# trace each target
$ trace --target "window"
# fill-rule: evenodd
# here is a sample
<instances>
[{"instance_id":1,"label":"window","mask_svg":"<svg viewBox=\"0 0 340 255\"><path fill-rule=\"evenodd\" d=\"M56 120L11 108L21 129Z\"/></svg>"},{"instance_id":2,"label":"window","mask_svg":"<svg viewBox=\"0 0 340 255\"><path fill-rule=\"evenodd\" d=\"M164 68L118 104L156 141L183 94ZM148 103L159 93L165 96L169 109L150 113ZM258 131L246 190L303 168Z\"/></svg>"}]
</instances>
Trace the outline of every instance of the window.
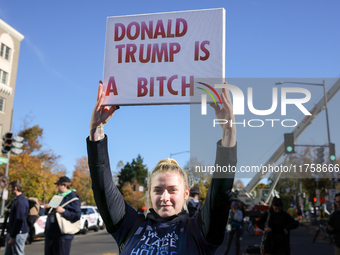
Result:
<instances>
[{"instance_id":1,"label":"window","mask_svg":"<svg viewBox=\"0 0 340 255\"><path fill-rule=\"evenodd\" d=\"M0 56L6 59L7 60L9 60L10 52L10 48L5 45L6 44L1 43L0 54Z\"/></svg>"},{"instance_id":2,"label":"window","mask_svg":"<svg viewBox=\"0 0 340 255\"><path fill-rule=\"evenodd\" d=\"M0 77L1 81L3 84L7 84L7 79L8 73L0 69Z\"/></svg>"},{"instance_id":3,"label":"window","mask_svg":"<svg viewBox=\"0 0 340 255\"><path fill-rule=\"evenodd\" d=\"M0 112L4 112L5 106L5 99L0 97Z\"/></svg>"}]
</instances>

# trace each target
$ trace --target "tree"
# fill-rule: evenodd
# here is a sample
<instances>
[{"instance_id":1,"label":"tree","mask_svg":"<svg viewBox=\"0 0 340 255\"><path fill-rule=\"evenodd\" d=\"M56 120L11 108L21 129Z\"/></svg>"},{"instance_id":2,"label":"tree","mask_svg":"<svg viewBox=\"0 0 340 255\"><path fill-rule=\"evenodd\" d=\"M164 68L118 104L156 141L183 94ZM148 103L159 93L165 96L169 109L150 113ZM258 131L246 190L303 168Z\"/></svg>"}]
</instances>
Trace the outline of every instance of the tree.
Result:
<instances>
[{"instance_id":1,"label":"tree","mask_svg":"<svg viewBox=\"0 0 340 255\"><path fill-rule=\"evenodd\" d=\"M244 185L242 181L240 180L235 180L233 184L233 188L235 188L239 190L242 190L244 187Z\"/></svg>"},{"instance_id":2,"label":"tree","mask_svg":"<svg viewBox=\"0 0 340 255\"><path fill-rule=\"evenodd\" d=\"M88 205L95 205L94 194L93 196L92 186L92 182L90 176L89 168L88 163L88 157L84 156L81 158L76 159L76 163L74 172L73 173L72 184L72 188L76 188L76 192L79 197L81 201Z\"/></svg>"},{"instance_id":3,"label":"tree","mask_svg":"<svg viewBox=\"0 0 340 255\"><path fill-rule=\"evenodd\" d=\"M40 142L43 136L43 129L36 125L32 127L27 127L18 134L24 138L23 144L23 153L16 155L11 155L9 167L9 181L20 180L23 184L23 191L27 197L36 197L43 202L45 197L46 202L50 200L55 193L55 187L54 182L57 180L58 176L65 175L65 169L61 166L58 163L59 156L55 154L52 150L41 150L42 146ZM3 176L5 172L5 165L0 165L0 172Z\"/></svg>"},{"instance_id":4,"label":"tree","mask_svg":"<svg viewBox=\"0 0 340 255\"><path fill-rule=\"evenodd\" d=\"M286 172L282 173L280 179L277 184L276 189L280 191L280 196L283 200L285 208L289 207L290 203L296 199L297 201L297 195L300 191L298 187L300 181L301 185L302 192L309 196L309 200L314 204L313 199L315 196L315 191L317 188L321 190L321 196L325 195L326 190L332 187L332 183L330 179L328 179L332 177L331 173L323 172L310 171L312 166L317 166L315 149L311 149L310 147L307 147L294 154L290 154L282 165L288 166L292 169L295 169L295 171ZM269 183L273 182L275 178L270 178ZM325 162L324 164L318 166L328 166ZM288 187L290 192L286 192Z\"/></svg>"},{"instance_id":5,"label":"tree","mask_svg":"<svg viewBox=\"0 0 340 255\"><path fill-rule=\"evenodd\" d=\"M192 157L194 158L190 158L190 159L184 167L184 170L186 170L189 180L189 186L197 186L201 189L200 190L201 193L199 201L203 203L205 201L208 190L211 182L212 176L212 174L208 171L207 173L206 168L201 162L200 163L196 157Z\"/></svg>"},{"instance_id":6,"label":"tree","mask_svg":"<svg viewBox=\"0 0 340 255\"><path fill-rule=\"evenodd\" d=\"M122 193L122 189L126 182L127 183L132 183L136 180L139 185L143 185L145 189L146 185L145 181L147 177L148 173L148 168L147 170L146 165L143 164L143 159L139 154L136 159L133 159L131 163L128 162L120 171L118 175L118 188Z\"/></svg>"},{"instance_id":7,"label":"tree","mask_svg":"<svg viewBox=\"0 0 340 255\"><path fill-rule=\"evenodd\" d=\"M141 210L142 207L146 205L146 199L145 194L143 191L139 191L139 186L143 186L138 184L137 180L133 180L135 181L133 183L127 182L123 185L122 190L122 194L125 200L129 205L137 210ZM134 190L134 185L136 185L136 190Z\"/></svg>"}]
</instances>

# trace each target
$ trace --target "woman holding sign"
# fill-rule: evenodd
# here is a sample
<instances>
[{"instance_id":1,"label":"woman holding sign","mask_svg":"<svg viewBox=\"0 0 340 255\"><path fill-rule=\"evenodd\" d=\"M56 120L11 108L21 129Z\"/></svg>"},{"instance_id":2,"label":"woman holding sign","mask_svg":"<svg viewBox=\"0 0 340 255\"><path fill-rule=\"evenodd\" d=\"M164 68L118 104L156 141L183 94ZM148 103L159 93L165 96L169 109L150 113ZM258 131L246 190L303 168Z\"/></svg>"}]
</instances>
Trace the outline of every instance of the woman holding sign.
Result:
<instances>
[{"instance_id":1,"label":"woman holding sign","mask_svg":"<svg viewBox=\"0 0 340 255\"><path fill-rule=\"evenodd\" d=\"M188 198L190 189L186 173L173 159L165 159L160 161L154 169L148 181L148 194L151 205L146 216L139 214L124 201L123 197L113 183L109 162L107 147L107 137L104 133L103 126L120 106L102 106L104 98L103 85L100 81L96 104L93 111L90 126L90 135L87 140L88 158L92 181L92 186L95 199L108 231L116 240L121 254L128 255L134 254L138 255L147 254L152 255L169 254L214 254L218 246L222 244L228 217L228 212L231 204L230 193L233 183L234 173L226 172L215 172L203 207L196 217L190 218L188 214L184 209L185 203ZM236 127L222 124L223 138L217 143L216 166L230 168L236 165ZM213 106L218 119L234 120L230 96L228 89L223 89L221 96L223 104L221 109L219 106Z\"/></svg>"}]
</instances>

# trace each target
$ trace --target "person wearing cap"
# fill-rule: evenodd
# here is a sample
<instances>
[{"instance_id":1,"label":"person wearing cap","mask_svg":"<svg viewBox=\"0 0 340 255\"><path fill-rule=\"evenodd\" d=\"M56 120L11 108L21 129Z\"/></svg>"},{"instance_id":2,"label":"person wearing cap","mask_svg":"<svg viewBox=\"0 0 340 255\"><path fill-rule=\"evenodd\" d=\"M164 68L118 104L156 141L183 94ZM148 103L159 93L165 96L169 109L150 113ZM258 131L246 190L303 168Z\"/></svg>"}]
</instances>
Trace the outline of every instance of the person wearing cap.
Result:
<instances>
[{"instance_id":1,"label":"person wearing cap","mask_svg":"<svg viewBox=\"0 0 340 255\"><path fill-rule=\"evenodd\" d=\"M264 245L264 250L267 255L290 255L290 230L297 228L299 226L299 222L297 221L285 211L283 209L283 202L281 198L274 197L270 208L268 212L263 213L256 225L267 233L267 236Z\"/></svg>"},{"instance_id":2,"label":"person wearing cap","mask_svg":"<svg viewBox=\"0 0 340 255\"><path fill-rule=\"evenodd\" d=\"M56 217L56 213L59 213L67 220L74 222L79 220L81 216L80 200L78 199L68 204L64 207L59 206L55 208L50 208L49 204L45 204L45 210L48 214L45 227L45 255L55 254L62 255L67 255L70 253L71 243L74 237L74 235L67 234L67 235L61 233ZM63 198L60 204L61 205L74 198L78 196L72 191L76 190L69 188L71 187L71 183L70 179L66 176L62 176L55 182L56 188L58 195L62 196Z\"/></svg>"},{"instance_id":3,"label":"person wearing cap","mask_svg":"<svg viewBox=\"0 0 340 255\"><path fill-rule=\"evenodd\" d=\"M198 186L193 186L190 190L189 196L190 196L188 203L188 209L189 215L191 218L196 216L196 214L197 216L201 207L201 204L199 200L200 192L200 190Z\"/></svg>"},{"instance_id":4,"label":"person wearing cap","mask_svg":"<svg viewBox=\"0 0 340 255\"><path fill-rule=\"evenodd\" d=\"M223 255L227 255L230 249L233 238L235 237L235 254L238 255L240 252L240 239L242 232L242 226L243 216L242 211L238 208L238 204L237 200L232 202L232 207L229 212L228 225L227 224L228 229L227 244L225 249L223 253Z\"/></svg>"}]
</instances>

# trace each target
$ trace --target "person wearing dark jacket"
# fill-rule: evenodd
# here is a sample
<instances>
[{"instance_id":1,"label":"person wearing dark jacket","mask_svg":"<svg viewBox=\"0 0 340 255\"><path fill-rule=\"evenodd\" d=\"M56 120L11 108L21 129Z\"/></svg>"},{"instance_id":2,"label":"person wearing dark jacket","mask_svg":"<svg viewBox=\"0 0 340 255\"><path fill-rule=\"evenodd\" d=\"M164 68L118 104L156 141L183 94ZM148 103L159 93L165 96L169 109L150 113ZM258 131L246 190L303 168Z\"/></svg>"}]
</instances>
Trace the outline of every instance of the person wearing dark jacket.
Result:
<instances>
[{"instance_id":1,"label":"person wearing dark jacket","mask_svg":"<svg viewBox=\"0 0 340 255\"><path fill-rule=\"evenodd\" d=\"M28 201L25 196L22 192L23 184L18 180L9 183L11 192L15 197L12 203L10 211L9 220L7 231L6 241L5 248L5 255L19 255L24 254L25 242L29 231L26 219L28 215L29 206Z\"/></svg>"},{"instance_id":2,"label":"person wearing dark jacket","mask_svg":"<svg viewBox=\"0 0 340 255\"><path fill-rule=\"evenodd\" d=\"M172 159L164 159L157 164L150 177L148 195L150 203L149 212L146 216L140 214L124 201L123 197L113 183L108 154L107 143L108 138L104 134L103 127L119 106L102 106L104 99L103 85L100 81L98 91L97 102L93 111L90 127L90 135L87 141L88 159L95 201L109 233L114 237L118 245L121 255L162 254L178 254L195 255L200 254L205 255L214 254L218 246L222 244L230 206L231 202L230 193L233 183L234 173L218 171L214 173L204 205L196 217L191 218L184 209L185 201L189 195L189 186L186 171L179 167L176 161ZM228 168L234 167L236 163L236 127L222 124L223 136L217 145L216 166ZM221 110L218 105L214 107L215 112L219 119L234 120L229 92L223 88L222 95L223 106Z\"/></svg>"},{"instance_id":3,"label":"person wearing dark jacket","mask_svg":"<svg viewBox=\"0 0 340 255\"><path fill-rule=\"evenodd\" d=\"M74 237L74 234L62 234L59 227L56 217L56 213L60 213L65 219L71 222L75 222L79 220L81 216L80 200L78 199L68 204L64 207L59 206L55 208L50 208L49 204L45 204L45 210L48 214L45 227L45 255L67 255L70 253L71 243ZM78 196L70 188L71 183L70 179L66 176L61 176L55 184L59 195L64 197L63 198L60 204L61 205L74 198Z\"/></svg>"},{"instance_id":4,"label":"person wearing dark jacket","mask_svg":"<svg viewBox=\"0 0 340 255\"><path fill-rule=\"evenodd\" d=\"M235 238L235 255L239 255L240 251L240 239L242 232L242 226L243 216L242 211L238 208L238 204L237 200L232 202L232 207L229 212L228 226L227 243L226 247L223 253L223 255L227 255L229 252L233 238Z\"/></svg>"},{"instance_id":5,"label":"person wearing dark jacket","mask_svg":"<svg viewBox=\"0 0 340 255\"><path fill-rule=\"evenodd\" d=\"M340 209L339 211L340 205L340 193L337 193L335 196L335 202L337 206L337 210L334 211L330 216L328 223L328 231L330 234L334 234L335 243L334 248L334 254L336 255L340 255Z\"/></svg>"},{"instance_id":6,"label":"person wearing dark jacket","mask_svg":"<svg viewBox=\"0 0 340 255\"><path fill-rule=\"evenodd\" d=\"M190 197L188 203L188 209L189 215L190 217L194 217L198 214L201 207L201 204L199 200L200 192L199 187L195 186L193 186L190 190Z\"/></svg>"},{"instance_id":7,"label":"person wearing dark jacket","mask_svg":"<svg viewBox=\"0 0 340 255\"><path fill-rule=\"evenodd\" d=\"M275 197L273 198L272 205L268 211L262 214L262 215L257 223L257 226L265 231L267 236L265 241L264 248L266 255L290 255L290 230L297 228L299 226L299 222L297 221L286 212L282 210L283 204L282 199Z\"/></svg>"}]
</instances>

